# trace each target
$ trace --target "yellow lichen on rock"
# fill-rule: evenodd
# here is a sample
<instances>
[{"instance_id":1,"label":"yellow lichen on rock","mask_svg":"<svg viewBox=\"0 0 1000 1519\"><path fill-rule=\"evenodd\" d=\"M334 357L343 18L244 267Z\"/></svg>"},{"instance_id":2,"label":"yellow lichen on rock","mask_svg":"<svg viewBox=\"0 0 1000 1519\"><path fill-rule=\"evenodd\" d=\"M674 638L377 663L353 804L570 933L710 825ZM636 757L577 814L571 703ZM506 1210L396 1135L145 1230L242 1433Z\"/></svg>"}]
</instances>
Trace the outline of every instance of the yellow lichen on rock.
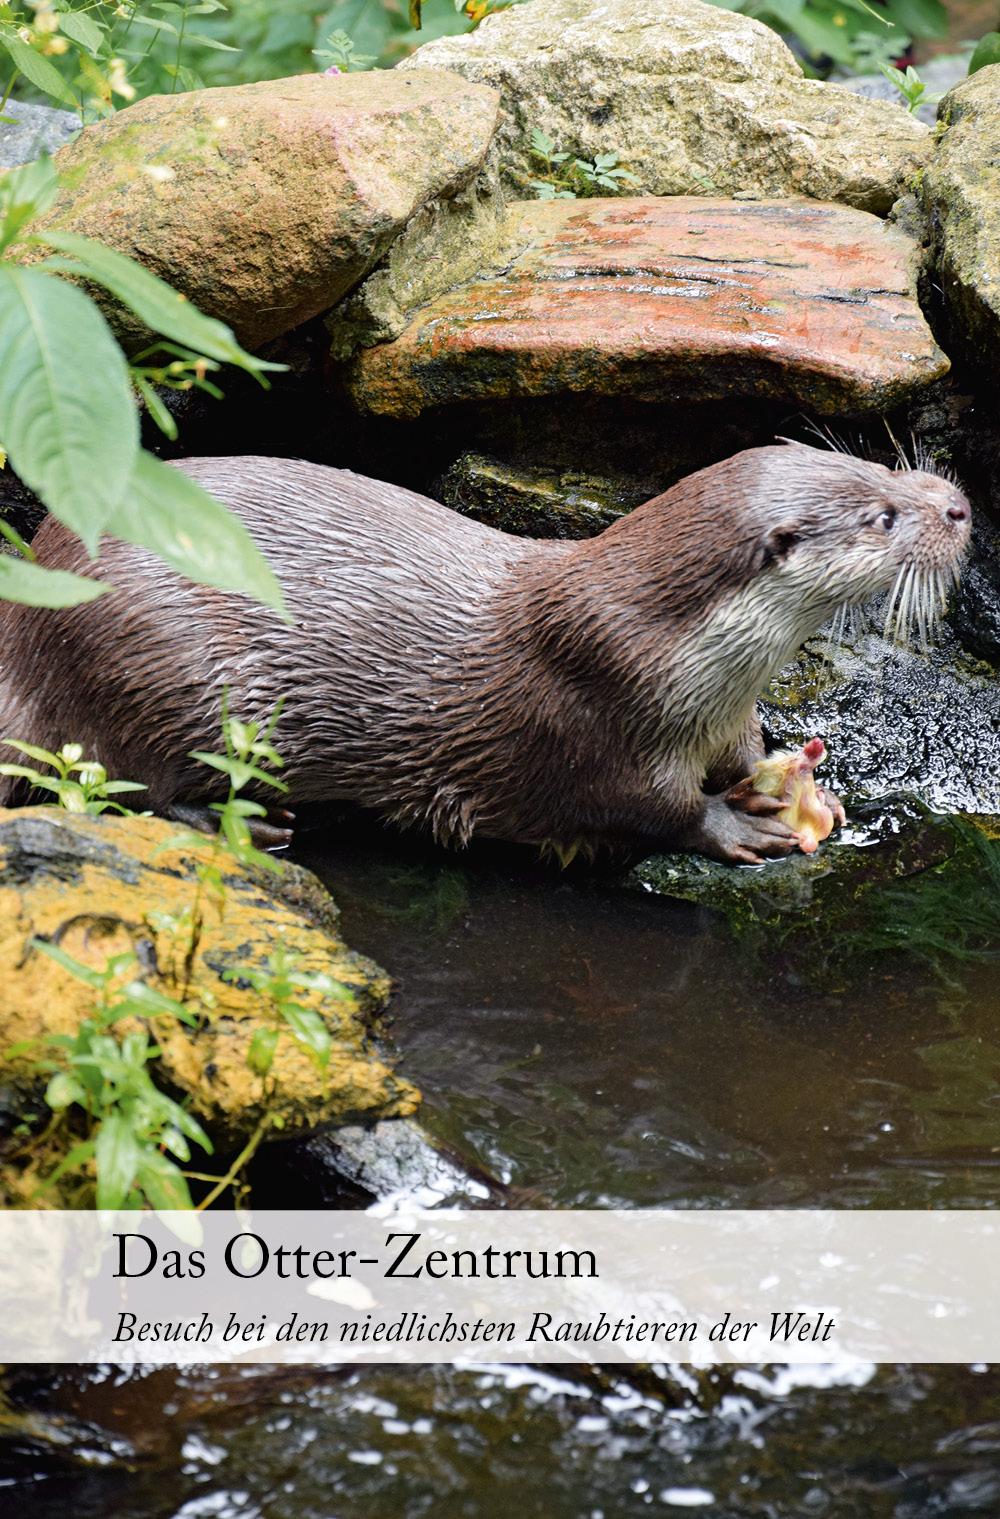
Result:
<instances>
[{"instance_id":1,"label":"yellow lichen on rock","mask_svg":"<svg viewBox=\"0 0 1000 1519\"><path fill-rule=\"evenodd\" d=\"M286 864L280 875L243 868L214 852L211 839L195 845L172 824L155 818L75 816L54 807L0 810L0 1080L23 1089L36 1082L29 1053L8 1057L10 1046L73 1032L94 1008L94 990L30 944L35 937L51 941L77 960L102 971L112 956L130 951L137 957L133 973L170 998L181 999L199 1019L196 1029L163 1017L152 1031L161 1049L159 1064L161 1082L180 1094L220 1145L236 1144L270 1114L287 1134L327 1123L409 1114L416 1108L420 1094L395 1073L372 1043L371 1022L388 1000L390 980L373 962L347 949L337 930L337 909L322 885L301 867ZM283 944L299 971L327 974L346 989L342 999L297 990L296 1001L321 1013L332 1037L325 1071L285 1028L266 1078L253 1073L246 1060L256 1030L281 1025L273 1007L238 974L240 967L266 968L270 956ZM198 860L223 868L224 900L198 885ZM191 955L194 921L201 926Z\"/></svg>"}]
</instances>

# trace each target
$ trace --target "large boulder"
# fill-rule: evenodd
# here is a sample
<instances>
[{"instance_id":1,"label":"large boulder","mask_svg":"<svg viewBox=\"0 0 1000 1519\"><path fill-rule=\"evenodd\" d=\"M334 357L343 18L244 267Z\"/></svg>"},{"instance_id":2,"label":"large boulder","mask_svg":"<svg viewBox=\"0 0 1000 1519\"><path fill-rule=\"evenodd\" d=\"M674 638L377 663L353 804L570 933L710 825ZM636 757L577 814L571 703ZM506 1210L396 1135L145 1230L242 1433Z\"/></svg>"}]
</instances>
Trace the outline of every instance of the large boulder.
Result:
<instances>
[{"instance_id":1,"label":"large boulder","mask_svg":"<svg viewBox=\"0 0 1000 1519\"><path fill-rule=\"evenodd\" d=\"M389 998L390 982L376 964L348 950L338 932L336 907L319 882L302 868L287 864L279 874L241 868L214 852L212 840L179 841L177 826L154 818L87 817L48 807L0 811L0 1054L0 1084L29 1096L36 1082L31 1048L12 1058L8 1048L74 1032L94 1010L94 990L31 944L43 938L92 969L103 970L113 955L134 953L137 961L128 973L199 1014L200 1026L191 1029L171 1017L153 1019L162 1083L181 1095L214 1138L225 1147L237 1145L267 1116L286 1136L325 1124L409 1114L419 1101L414 1087L396 1075L371 1039L373 1019ZM295 999L322 1014L332 1038L328 1065L321 1069L286 1029L280 1037L271 1070L264 1078L251 1070L246 1059L256 1030L282 1025L279 1016L243 970L262 971L278 945L284 945L298 972L324 972L343 987L342 997L302 990ZM224 899L211 887L199 888L198 864L223 872Z\"/></svg>"},{"instance_id":2,"label":"large boulder","mask_svg":"<svg viewBox=\"0 0 1000 1519\"><path fill-rule=\"evenodd\" d=\"M50 227L92 236L138 259L208 313L230 324L243 344L253 348L331 307L369 270L420 206L455 193L475 176L488 150L497 120L498 102L495 92L438 70L301 76L249 85L148 98L85 130L56 157L65 185L45 222ZM142 344L146 335L120 311L114 319L127 344Z\"/></svg>"},{"instance_id":3,"label":"large boulder","mask_svg":"<svg viewBox=\"0 0 1000 1519\"><path fill-rule=\"evenodd\" d=\"M922 181L922 196L936 253L939 283L944 297L949 340L956 350L977 366L994 372L1000 355L1000 64L980 69L943 99L938 116L948 126Z\"/></svg>"},{"instance_id":4,"label":"large boulder","mask_svg":"<svg viewBox=\"0 0 1000 1519\"><path fill-rule=\"evenodd\" d=\"M400 67L443 68L501 89L503 100L502 151L507 184L519 196L540 168L529 152L531 130L539 127L562 149L587 158L612 149L620 154L644 190L656 195L753 193L767 196L806 195L884 214L929 155L929 130L895 104L859 97L841 87L806 79L792 54L774 32L755 20L694 0L553 0L545 4L519 5L487 18L472 34L431 41Z\"/></svg>"},{"instance_id":5,"label":"large boulder","mask_svg":"<svg viewBox=\"0 0 1000 1519\"><path fill-rule=\"evenodd\" d=\"M948 360L937 347L916 300L917 247L904 232L852 208L805 199L740 201L710 197L527 201L510 206L506 254L499 265L423 304L394 341L361 350L345 374L355 404L372 413L413 417L428 407L473 400L578 393L690 404L733 396L787 400L825 413L887 410L948 371Z\"/></svg>"}]
</instances>

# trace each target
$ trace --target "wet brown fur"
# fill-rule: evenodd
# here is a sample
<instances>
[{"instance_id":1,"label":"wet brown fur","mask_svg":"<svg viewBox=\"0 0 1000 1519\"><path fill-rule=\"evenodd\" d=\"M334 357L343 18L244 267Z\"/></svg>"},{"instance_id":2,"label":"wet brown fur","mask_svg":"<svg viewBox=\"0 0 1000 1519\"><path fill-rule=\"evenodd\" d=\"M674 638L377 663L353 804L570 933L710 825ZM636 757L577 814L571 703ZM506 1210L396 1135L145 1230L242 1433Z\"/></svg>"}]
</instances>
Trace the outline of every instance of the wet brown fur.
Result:
<instances>
[{"instance_id":1,"label":"wet brown fur","mask_svg":"<svg viewBox=\"0 0 1000 1519\"><path fill-rule=\"evenodd\" d=\"M923 472L896 473L855 458L796 445L749 450L688 478L589 541L571 543L520 539L492 530L398 487L309 463L259 457L186 460L181 467L241 515L280 575L294 626L243 598L186 583L145 552L108 539L92 566L78 541L50 518L34 542L41 563L108 580L117 590L92 604L59 613L0 603L0 734L53 748L72 740L116 776L146 782L154 810L210 795L209 773L186 756L191 749L217 749L223 690L240 718L266 717L280 697L286 702L275 740L285 759L291 804L346 799L376 808L402 824L429 827L439 840L462 844L475 833L571 851L579 845L683 841L706 798L744 776L763 751L753 701L771 674L839 605L888 590L904 554L951 566L964 546L942 515L958 488ZM872 526L889 502L902 527L891 539ZM15 785L0 779L0 802L15 797Z\"/></svg>"}]
</instances>

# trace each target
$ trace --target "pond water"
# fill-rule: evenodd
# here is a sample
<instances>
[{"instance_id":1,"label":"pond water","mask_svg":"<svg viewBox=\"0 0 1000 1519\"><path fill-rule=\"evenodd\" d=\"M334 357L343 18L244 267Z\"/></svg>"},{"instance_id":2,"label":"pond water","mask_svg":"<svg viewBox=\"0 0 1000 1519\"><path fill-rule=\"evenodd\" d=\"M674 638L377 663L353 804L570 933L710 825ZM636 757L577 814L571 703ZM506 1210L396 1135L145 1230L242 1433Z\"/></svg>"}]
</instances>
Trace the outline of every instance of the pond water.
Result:
<instances>
[{"instance_id":1,"label":"pond water","mask_svg":"<svg viewBox=\"0 0 1000 1519\"><path fill-rule=\"evenodd\" d=\"M857 957L818 992L795 955L744 952L718 915L597 876L546 871L522 855L485 849L465 857L428 852L375 828L301 836L296 854L335 886L348 941L390 966L399 980L391 1026L404 1068L425 1090L424 1124L456 1154L505 1185L512 1205L846 1206L994 1206L1000 1198L996 1024L1000 994L995 962L950 963L945 972L916 955ZM375 1367L346 1372L266 1369L136 1373L68 1371L55 1381L22 1373L13 1394L37 1425L18 1423L0 1471L36 1519L117 1515L129 1519L351 1519L355 1515L499 1516L509 1511L561 1519L697 1510L711 1516L891 1516L896 1519L1000 1513L1000 1373L986 1368L863 1368L840 1380L821 1368L648 1372ZM310 1171L311 1202L329 1202Z\"/></svg>"}]
</instances>

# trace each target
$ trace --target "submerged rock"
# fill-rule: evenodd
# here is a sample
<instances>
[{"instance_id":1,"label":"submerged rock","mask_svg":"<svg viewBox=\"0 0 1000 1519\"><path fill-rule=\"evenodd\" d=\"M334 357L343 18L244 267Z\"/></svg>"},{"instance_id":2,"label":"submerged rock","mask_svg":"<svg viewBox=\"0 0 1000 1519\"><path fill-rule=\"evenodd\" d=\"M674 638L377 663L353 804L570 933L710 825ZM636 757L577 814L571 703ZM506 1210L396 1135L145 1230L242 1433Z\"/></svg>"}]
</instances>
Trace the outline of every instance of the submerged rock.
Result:
<instances>
[{"instance_id":1,"label":"submerged rock","mask_svg":"<svg viewBox=\"0 0 1000 1519\"><path fill-rule=\"evenodd\" d=\"M499 108L495 92L442 72L421 70L315 75L147 98L82 132L57 158L64 185L45 225L91 236L139 259L205 311L231 325L242 343L252 348L327 310L367 272L422 205L457 191L476 175L492 139ZM119 310L115 322L130 344L143 343L146 334Z\"/></svg>"},{"instance_id":2,"label":"submerged rock","mask_svg":"<svg viewBox=\"0 0 1000 1519\"><path fill-rule=\"evenodd\" d=\"M372 1022L389 998L390 980L373 962L347 949L339 935L337 909L320 882L299 866L285 865L280 874L259 870L246 871L214 853L210 838L200 845L178 840L177 826L155 818L81 817L52 807L0 810L0 1022L4 1030L0 1082L28 1094L38 1086L30 1051L10 1058L8 1046L74 1032L94 1010L95 991L31 944L32 937L48 940L79 962L101 971L112 956L131 952L138 958L128 975L185 1004L200 1017L199 1027L189 1028L169 1017L151 1020L151 1030L160 1048L159 1073L224 1148L236 1145L268 1115L286 1134L307 1131L320 1124L409 1114L420 1094L393 1071L371 1040ZM294 957L297 971L324 972L343 987L342 998L303 990L295 1000L321 1013L333 1040L328 1065L322 1070L285 1028L267 1077L256 1075L246 1063L252 1037L261 1028L284 1027L276 1012L238 971L248 966L260 971L280 944ZM221 869L226 893L221 908L210 890L198 895L197 862ZM201 924L192 953L192 925L196 917Z\"/></svg>"},{"instance_id":3,"label":"submerged rock","mask_svg":"<svg viewBox=\"0 0 1000 1519\"><path fill-rule=\"evenodd\" d=\"M870 984L872 960L896 951L940 969L953 959L994 957L1000 921L1000 817L935 817L911 798L897 796L849 807L849 824L813 854L797 854L760 866L735 868L689 855L654 856L635 868L626 884L704 906L722 913L748 955L761 954L777 973L827 988L858 972Z\"/></svg>"},{"instance_id":4,"label":"submerged rock","mask_svg":"<svg viewBox=\"0 0 1000 1519\"><path fill-rule=\"evenodd\" d=\"M66 145L81 128L81 119L72 112L37 104L8 100L0 114L6 120L0 120L0 169L10 168L33 161L43 153L53 154Z\"/></svg>"},{"instance_id":5,"label":"submerged rock","mask_svg":"<svg viewBox=\"0 0 1000 1519\"><path fill-rule=\"evenodd\" d=\"M842 87L805 79L792 53L772 30L755 20L697 0L608 0L596 7L588 0L554 0L547 5L518 5L487 18L469 35L432 40L400 67L440 67L497 87L503 95L502 160L508 188L521 196L541 166L530 154L530 131L539 127L562 149L586 159L610 150L620 153L642 190L656 195L705 194L806 195L884 214L929 155L930 132L898 105L856 96Z\"/></svg>"},{"instance_id":6,"label":"submerged rock","mask_svg":"<svg viewBox=\"0 0 1000 1519\"><path fill-rule=\"evenodd\" d=\"M980 69L946 96L939 106L939 118L948 126L922 180L922 198L934 247L939 281L945 304L945 321L950 345L967 360L993 374L1000 352L1000 64Z\"/></svg>"},{"instance_id":7,"label":"submerged rock","mask_svg":"<svg viewBox=\"0 0 1000 1519\"><path fill-rule=\"evenodd\" d=\"M748 396L781 398L821 412L862 412L889 408L948 371L948 360L937 347L916 301L917 246L903 233L862 212L807 200L745 202L680 197L523 202L510 207L508 247L518 249L502 265L422 306L397 339L359 353L347 370L346 383L357 405L374 413L413 417L429 406L476 399L576 392L684 402Z\"/></svg>"}]
</instances>

